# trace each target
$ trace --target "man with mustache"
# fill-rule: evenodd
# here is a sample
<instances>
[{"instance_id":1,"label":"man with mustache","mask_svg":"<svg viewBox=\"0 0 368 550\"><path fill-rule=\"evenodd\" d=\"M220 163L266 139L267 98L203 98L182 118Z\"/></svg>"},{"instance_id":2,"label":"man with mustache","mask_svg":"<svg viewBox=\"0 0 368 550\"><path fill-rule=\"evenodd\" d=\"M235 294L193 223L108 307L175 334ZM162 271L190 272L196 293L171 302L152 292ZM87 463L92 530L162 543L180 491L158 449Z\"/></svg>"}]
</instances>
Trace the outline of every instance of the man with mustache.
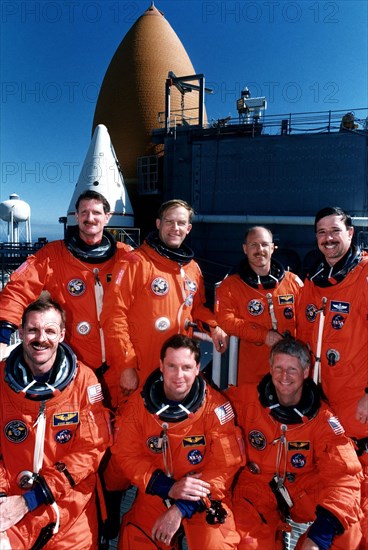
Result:
<instances>
[{"instance_id":1,"label":"man with mustache","mask_svg":"<svg viewBox=\"0 0 368 550\"><path fill-rule=\"evenodd\" d=\"M365 474L365 479L362 486L362 506L367 518L368 498L368 439L367 435L368 417L368 256L353 243L354 230L350 215L338 207L324 207L315 216L315 230L318 247L323 256L311 270L305 281L298 316L298 336L310 345L311 350L315 355L314 377L316 382L320 382L331 407L338 416L346 432L353 440ZM367 534L367 522L362 530Z\"/></svg>"},{"instance_id":2,"label":"man with mustache","mask_svg":"<svg viewBox=\"0 0 368 550\"><path fill-rule=\"evenodd\" d=\"M267 371L270 347L281 339L285 333L295 336L295 312L302 284L298 276L290 272L285 271L282 265L272 257L275 248L271 231L265 227L255 226L247 231L244 238L243 250L246 257L240 264L236 271L223 280L216 293L217 321L227 334L240 338L238 378L238 384L247 383L258 383Z\"/></svg>"},{"instance_id":3,"label":"man with mustache","mask_svg":"<svg viewBox=\"0 0 368 550\"><path fill-rule=\"evenodd\" d=\"M97 548L98 534L98 523L95 496L97 470L105 450L110 443L110 430L108 413L102 405L103 397L101 387L91 369L79 362L69 347L63 343L65 332L65 314L58 303L44 296L25 308L20 329L21 342L1 365L0 394L0 547L21 550L41 548L64 550L71 548L84 550Z\"/></svg>"},{"instance_id":4,"label":"man with mustache","mask_svg":"<svg viewBox=\"0 0 368 550\"><path fill-rule=\"evenodd\" d=\"M100 376L106 371L104 341L99 319L104 292L110 280L114 264L133 248L116 241L110 233L104 229L111 216L109 203L102 194L89 190L80 195L76 203L76 214L77 226L69 227L65 239L49 243L36 253L28 258L12 275L9 282L0 294L0 352L4 352L12 334L18 327L25 307L34 300L45 290L62 306L66 313L66 340L80 359Z\"/></svg>"}]
</instances>

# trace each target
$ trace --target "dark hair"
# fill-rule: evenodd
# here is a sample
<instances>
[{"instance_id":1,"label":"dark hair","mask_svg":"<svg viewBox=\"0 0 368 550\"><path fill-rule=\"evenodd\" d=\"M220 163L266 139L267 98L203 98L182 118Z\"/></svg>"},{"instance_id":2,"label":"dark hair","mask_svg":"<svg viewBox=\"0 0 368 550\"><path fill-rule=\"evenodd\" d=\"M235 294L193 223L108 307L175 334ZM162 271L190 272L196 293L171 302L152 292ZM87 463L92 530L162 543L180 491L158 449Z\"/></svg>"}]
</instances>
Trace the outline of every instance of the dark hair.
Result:
<instances>
[{"instance_id":1,"label":"dark hair","mask_svg":"<svg viewBox=\"0 0 368 550\"><path fill-rule=\"evenodd\" d=\"M109 213L110 211L110 205L106 198L101 194L95 191L91 190L86 190L88 191L83 192L78 198L75 204L75 208L77 213L78 211L79 205L82 200L95 200L102 203L105 214Z\"/></svg>"},{"instance_id":2,"label":"dark hair","mask_svg":"<svg viewBox=\"0 0 368 550\"><path fill-rule=\"evenodd\" d=\"M270 229L264 226L254 226L248 229L247 229L244 235L244 243L246 243L248 236L254 231L259 229L263 229L267 231L269 233L271 240L272 243L273 241L273 235Z\"/></svg>"},{"instance_id":3,"label":"dark hair","mask_svg":"<svg viewBox=\"0 0 368 550\"><path fill-rule=\"evenodd\" d=\"M304 372L311 364L311 358L310 351L306 344L300 340L296 340L292 338L284 338L276 343L271 349L269 361L271 366L272 366L275 354L284 354L295 357L300 361L301 366Z\"/></svg>"},{"instance_id":4,"label":"dark hair","mask_svg":"<svg viewBox=\"0 0 368 550\"><path fill-rule=\"evenodd\" d=\"M194 211L192 207L186 201L179 199L173 199L163 203L160 207L157 214L157 218L161 220L162 220L165 213L168 209L176 207L183 207L188 211L189 215L189 223L192 223L192 220L194 215Z\"/></svg>"},{"instance_id":5,"label":"dark hair","mask_svg":"<svg viewBox=\"0 0 368 550\"><path fill-rule=\"evenodd\" d=\"M162 362L165 357L167 349L170 348L176 349L185 348L189 349L194 355L195 362L199 365L200 359L200 350L198 342L187 336L182 334L175 334L166 340L162 346L160 353L160 358Z\"/></svg>"},{"instance_id":6,"label":"dark hair","mask_svg":"<svg viewBox=\"0 0 368 550\"><path fill-rule=\"evenodd\" d=\"M315 217L314 228L316 233L317 227L317 223L323 218L328 216L333 215L341 216L342 220L348 230L352 225L352 221L351 216L347 213L340 207L325 207L318 211Z\"/></svg>"},{"instance_id":7,"label":"dark hair","mask_svg":"<svg viewBox=\"0 0 368 550\"><path fill-rule=\"evenodd\" d=\"M61 317L61 328L64 329L65 325L66 316L64 311L58 302L52 300L49 294L45 292L40 298L33 302L28 305L23 312L21 324L23 329L27 321L28 314L32 312L44 312L53 309L59 313Z\"/></svg>"}]
</instances>

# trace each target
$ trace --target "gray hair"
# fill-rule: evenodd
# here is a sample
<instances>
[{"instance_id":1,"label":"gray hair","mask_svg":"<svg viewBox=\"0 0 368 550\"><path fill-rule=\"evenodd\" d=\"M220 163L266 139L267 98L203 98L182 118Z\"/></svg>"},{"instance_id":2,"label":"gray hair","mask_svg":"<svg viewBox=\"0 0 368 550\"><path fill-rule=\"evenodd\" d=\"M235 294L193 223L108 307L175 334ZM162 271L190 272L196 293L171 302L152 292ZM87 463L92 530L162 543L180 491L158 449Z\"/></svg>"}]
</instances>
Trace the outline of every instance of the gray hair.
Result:
<instances>
[{"instance_id":1,"label":"gray hair","mask_svg":"<svg viewBox=\"0 0 368 550\"><path fill-rule=\"evenodd\" d=\"M292 356L298 359L304 372L311 364L311 356L310 351L306 344L300 340L296 340L289 337L290 338L285 338L276 343L271 349L269 361L271 366L273 365L274 356L277 354L284 354Z\"/></svg>"}]
</instances>

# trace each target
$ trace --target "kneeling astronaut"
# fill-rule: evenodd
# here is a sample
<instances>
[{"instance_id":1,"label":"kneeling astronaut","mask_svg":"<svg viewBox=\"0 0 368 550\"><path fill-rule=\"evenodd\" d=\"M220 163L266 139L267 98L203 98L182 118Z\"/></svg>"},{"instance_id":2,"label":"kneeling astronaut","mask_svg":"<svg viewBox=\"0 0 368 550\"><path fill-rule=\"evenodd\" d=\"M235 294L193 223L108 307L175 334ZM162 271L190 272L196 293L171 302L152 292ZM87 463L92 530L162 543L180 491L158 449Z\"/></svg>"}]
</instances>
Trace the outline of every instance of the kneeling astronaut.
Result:
<instances>
[{"instance_id":1,"label":"kneeling astronaut","mask_svg":"<svg viewBox=\"0 0 368 550\"><path fill-rule=\"evenodd\" d=\"M135 548L146 549L175 547L175 535L182 524L190 550L216 548L228 550L237 548L239 538L229 506L229 490L234 475L243 462L242 441L239 431L234 424L234 414L230 403L217 391L207 386L199 371L200 352L197 343L187 336L177 334L168 339L161 348L160 367L147 378L141 394L136 393L131 396L124 408L123 415L118 421L114 444L111 449L112 457L105 473L105 479L108 489L118 488L120 479L127 477L139 488L133 508L124 516L118 547L125 550Z\"/></svg>"}]
</instances>

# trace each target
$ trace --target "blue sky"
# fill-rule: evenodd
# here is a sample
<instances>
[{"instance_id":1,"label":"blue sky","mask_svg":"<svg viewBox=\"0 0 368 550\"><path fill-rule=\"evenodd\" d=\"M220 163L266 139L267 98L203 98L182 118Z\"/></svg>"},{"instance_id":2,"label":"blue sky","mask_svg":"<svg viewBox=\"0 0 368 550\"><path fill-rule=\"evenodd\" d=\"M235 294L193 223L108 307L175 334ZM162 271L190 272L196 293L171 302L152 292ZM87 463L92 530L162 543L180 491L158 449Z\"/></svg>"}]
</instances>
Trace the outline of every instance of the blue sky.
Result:
<instances>
[{"instance_id":1,"label":"blue sky","mask_svg":"<svg viewBox=\"0 0 368 550\"><path fill-rule=\"evenodd\" d=\"M150 6L150 0L139 1L39 0L11 1L1 0L1 127L0 144L1 166L0 199L5 200L14 192L31 205L33 241L39 236L59 239L63 232L57 218L65 215L90 141L94 110L100 86L110 61L120 42L139 16ZM366 0L244 0L240 1L194 0L155 0L155 6L161 10L183 43L197 72L205 74L207 85L213 88L215 94L205 96L208 118L237 117L236 100L244 86L248 84L253 96L266 95L268 102L267 114L294 113L312 111L349 110L368 106L368 86L367 82L368 48L367 43L368 9Z\"/></svg>"}]
</instances>

